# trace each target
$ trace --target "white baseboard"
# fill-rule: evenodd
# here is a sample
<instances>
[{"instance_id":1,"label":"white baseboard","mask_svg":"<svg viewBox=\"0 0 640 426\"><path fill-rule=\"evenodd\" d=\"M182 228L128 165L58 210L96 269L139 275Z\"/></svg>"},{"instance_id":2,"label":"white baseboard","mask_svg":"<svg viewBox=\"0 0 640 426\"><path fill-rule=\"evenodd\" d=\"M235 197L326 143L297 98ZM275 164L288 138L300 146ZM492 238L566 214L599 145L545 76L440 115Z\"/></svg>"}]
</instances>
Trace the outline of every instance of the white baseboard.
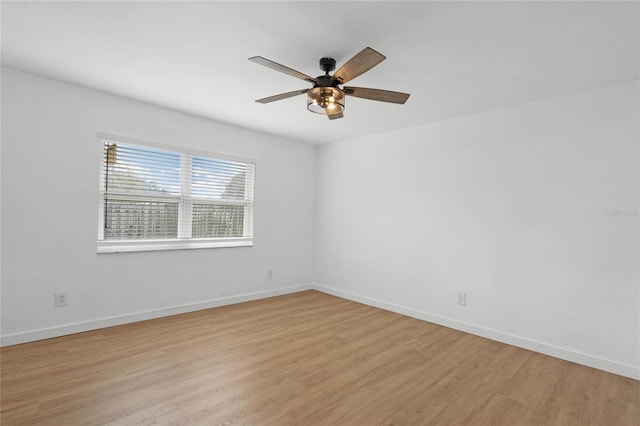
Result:
<instances>
[{"instance_id":1,"label":"white baseboard","mask_svg":"<svg viewBox=\"0 0 640 426\"><path fill-rule=\"evenodd\" d=\"M640 367L602 358L581 352L491 329L437 315L432 314L411 308L356 294L316 284L312 288L321 292L386 310L411 317L483 337L557 358L587 366L634 379L640 380Z\"/></svg>"},{"instance_id":2,"label":"white baseboard","mask_svg":"<svg viewBox=\"0 0 640 426\"><path fill-rule=\"evenodd\" d=\"M194 303L113 317L99 319L53 327L6 335L0 337L0 346L8 346L88 331L135 322L196 311L260 299L314 289L313 285L309 284L300 285L259 292L249 293L220 298Z\"/></svg>"},{"instance_id":3,"label":"white baseboard","mask_svg":"<svg viewBox=\"0 0 640 426\"><path fill-rule=\"evenodd\" d=\"M640 380L640 367L602 358L581 352L491 329L437 315L432 314L404 306L316 284L304 284L289 287L220 298L194 303L113 317L99 319L1 336L0 337L0 346L8 346L125 324L233 304L282 295L313 289L322 292L346 299L458 330L565 360L638 380Z\"/></svg>"}]
</instances>

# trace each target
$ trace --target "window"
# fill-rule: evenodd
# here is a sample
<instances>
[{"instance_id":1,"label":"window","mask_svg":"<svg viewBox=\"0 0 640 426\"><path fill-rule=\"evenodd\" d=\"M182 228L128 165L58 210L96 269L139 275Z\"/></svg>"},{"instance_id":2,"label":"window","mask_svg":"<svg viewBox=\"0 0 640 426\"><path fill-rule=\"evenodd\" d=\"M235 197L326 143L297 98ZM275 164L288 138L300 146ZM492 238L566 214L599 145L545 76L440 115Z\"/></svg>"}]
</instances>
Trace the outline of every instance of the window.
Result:
<instances>
[{"instance_id":1,"label":"window","mask_svg":"<svg viewBox=\"0 0 640 426\"><path fill-rule=\"evenodd\" d=\"M159 148L122 138L101 136L103 147L100 193L98 252L110 252L218 247L251 246L253 226L254 163L183 152L177 152Z\"/></svg>"}]
</instances>

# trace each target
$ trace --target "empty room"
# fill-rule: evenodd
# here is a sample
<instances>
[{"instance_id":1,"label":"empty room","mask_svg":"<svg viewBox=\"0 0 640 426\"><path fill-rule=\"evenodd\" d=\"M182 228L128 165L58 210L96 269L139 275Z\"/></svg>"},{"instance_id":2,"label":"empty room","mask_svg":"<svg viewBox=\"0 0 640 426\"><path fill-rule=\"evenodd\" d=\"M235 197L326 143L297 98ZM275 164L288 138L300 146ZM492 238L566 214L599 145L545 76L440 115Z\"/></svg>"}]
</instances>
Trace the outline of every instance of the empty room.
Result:
<instances>
[{"instance_id":1,"label":"empty room","mask_svg":"<svg viewBox=\"0 0 640 426\"><path fill-rule=\"evenodd\" d=\"M640 420L640 2L636 1L296 1L1 1L0 281L0 425L228 425L291 426L456 425L639 426Z\"/></svg>"}]
</instances>

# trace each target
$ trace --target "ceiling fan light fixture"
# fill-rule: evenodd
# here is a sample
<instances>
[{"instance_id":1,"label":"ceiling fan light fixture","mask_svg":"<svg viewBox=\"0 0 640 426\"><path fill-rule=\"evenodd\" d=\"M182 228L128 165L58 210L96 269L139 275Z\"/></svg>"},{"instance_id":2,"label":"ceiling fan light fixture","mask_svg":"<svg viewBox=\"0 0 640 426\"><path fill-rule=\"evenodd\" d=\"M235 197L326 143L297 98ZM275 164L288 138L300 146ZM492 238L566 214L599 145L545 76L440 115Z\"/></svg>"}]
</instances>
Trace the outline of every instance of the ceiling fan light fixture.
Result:
<instances>
[{"instance_id":1,"label":"ceiling fan light fixture","mask_svg":"<svg viewBox=\"0 0 640 426\"><path fill-rule=\"evenodd\" d=\"M383 55L371 48L367 47L346 62L333 75L329 73L336 68L336 60L327 56L320 59L320 69L326 73L315 78L273 61L259 56L248 58L253 62L305 81L312 84L313 88L292 91L256 100L256 102L264 104L300 95L307 94L307 110L319 114L326 115L329 120L336 120L344 117L343 112L345 108L345 95L387 103L404 104L411 95L404 93L378 89L342 86L366 72L387 58Z\"/></svg>"},{"instance_id":2,"label":"ceiling fan light fixture","mask_svg":"<svg viewBox=\"0 0 640 426\"><path fill-rule=\"evenodd\" d=\"M345 95L343 91L335 87L316 87L307 91L307 107L309 111L320 114L327 114L331 115L341 113L345 110Z\"/></svg>"}]
</instances>

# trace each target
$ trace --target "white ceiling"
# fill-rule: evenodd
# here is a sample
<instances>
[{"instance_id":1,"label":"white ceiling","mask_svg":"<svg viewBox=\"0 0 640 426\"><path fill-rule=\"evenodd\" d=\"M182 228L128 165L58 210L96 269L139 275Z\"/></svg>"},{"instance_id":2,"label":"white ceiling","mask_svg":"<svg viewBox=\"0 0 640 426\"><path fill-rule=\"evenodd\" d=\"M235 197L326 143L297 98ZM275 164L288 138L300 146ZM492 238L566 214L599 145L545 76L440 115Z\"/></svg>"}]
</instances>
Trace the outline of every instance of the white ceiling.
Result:
<instances>
[{"instance_id":1,"label":"white ceiling","mask_svg":"<svg viewBox=\"0 0 640 426\"><path fill-rule=\"evenodd\" d=\"M2 61L4 65L253 129L313 143L333 142L441 120L575 91L639 78L639 3L633 2L162 2L2 2ZM335 57L339 66L367 45L386 55L388 59L348 85L370 87L412 93L405 106L348 97L344 119L331 121L307 111L304 95L265 105L254 103L255 99L311 86L305 82L248 61L249 56L263 56L310 75L321 75L317 62L321 56Z\"/></svg>"}]
</instances>

